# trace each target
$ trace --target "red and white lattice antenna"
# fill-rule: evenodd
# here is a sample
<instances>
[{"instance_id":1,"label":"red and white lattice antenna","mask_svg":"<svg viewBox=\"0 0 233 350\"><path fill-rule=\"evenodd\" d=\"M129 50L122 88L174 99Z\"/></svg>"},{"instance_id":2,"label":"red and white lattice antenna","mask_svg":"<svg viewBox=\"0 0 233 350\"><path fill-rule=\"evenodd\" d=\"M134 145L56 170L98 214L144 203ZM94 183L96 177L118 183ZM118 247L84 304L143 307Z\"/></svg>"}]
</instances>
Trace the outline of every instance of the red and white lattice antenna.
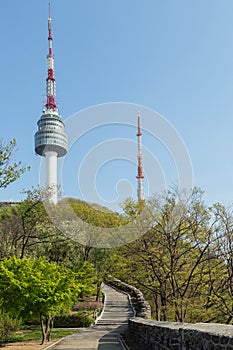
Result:
<instances>
[{"instance_id":1,"label":"red and white lattice antenna","mask_svg":"<svg viewBox=\"0 0 233 350\"><path fill-rule=\"evenodd\" d=\"M142 201L144 199L143 180L144 176L143 175L142 156L142 135L140 125L140 112L138 112L138 131L137 135L138 139L138 173L136 177L137 177L138 181L137 196L138 194L138 202Z\"/></svg>"},{"instance_id":2,"label":"red and white lattice antenna","mask_svg":"<svg viewBox=\"0 0 233 350\"><path fill-rule=\"evenodd\" d=\"M54 58L52 50L52 24L51 13L50 4L49 2L48 17L48 40L49 52L47 56L48 73L46 81L46 89L47 101L45 105L46 109L56 110L57 108L55 101L56 87L56 85L54 75Z\"/></svg>"}]
</instances>

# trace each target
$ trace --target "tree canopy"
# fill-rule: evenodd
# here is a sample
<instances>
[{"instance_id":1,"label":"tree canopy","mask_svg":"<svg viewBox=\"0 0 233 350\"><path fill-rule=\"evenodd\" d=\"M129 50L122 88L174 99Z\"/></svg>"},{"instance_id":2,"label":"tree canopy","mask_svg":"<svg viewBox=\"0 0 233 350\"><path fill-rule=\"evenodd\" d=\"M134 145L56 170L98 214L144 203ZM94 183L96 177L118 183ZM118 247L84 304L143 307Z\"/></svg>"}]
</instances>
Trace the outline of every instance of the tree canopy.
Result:
<instances>
[{"instance_id":1,"label":"tree canopy","mask_svg":"<svg viewBox=\"0 0 233 350\"><path fill-rule=\"evenodd\" d=\"M75 272L60 266L55 263L50 263L42 258L28 258L20 259L13 257L0 262L0 293L1 307L12 315L18 317L28 318L33 317L40 319L42 332L42 343L49 339L53 318L62 312L70 310L71 306L77 301L80 293L90 287L94 281L94 272L92 267L87 263L80 268L79 271Z\"/></svg>"}]
</instances>

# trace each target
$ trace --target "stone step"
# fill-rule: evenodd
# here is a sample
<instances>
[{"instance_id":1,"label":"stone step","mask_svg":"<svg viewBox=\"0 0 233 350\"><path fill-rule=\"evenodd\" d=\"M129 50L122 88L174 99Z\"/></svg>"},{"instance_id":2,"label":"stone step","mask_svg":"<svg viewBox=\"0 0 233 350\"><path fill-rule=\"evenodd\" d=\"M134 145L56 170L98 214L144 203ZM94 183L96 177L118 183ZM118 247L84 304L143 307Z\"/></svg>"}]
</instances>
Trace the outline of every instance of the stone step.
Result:
<instances>
[{"instance_id":1,"label":"stone step","mask_svg":"<svg viewBox=\"0 0 233 350\"><path fill-rule=\"evenodd\" d=\"M132 313L132 311L127 308L120 308L106 307L105 305L105 309L104 312L117 312L128 313Z\"/></svg>"},{"instance_id":2,"label":"stone step","mask_svg":"<svg viewBox=\"0 0 233 350\"><path fill-rule=\"evenodd\" d=\"M97 325L100 326L104 326L102 325L106 326L115 325L121 326L119 325L124 325L128 324L128 320L122 321L112 321L114 320L106 321L103 320L101 321L102 320L98 321Z\"/></svg>"},{"instance_id":3,"label":"stone step","mask_svg":"<svg viewBox=\"0 0 233 350\"><path fill-rule=\"evenodd\" d=\"M122 350L122 346L118 340L118 334L122 328L127 328L128 318L132 317L133 313L128 300L127 295L118 292L107 286L102 287L106 295L106 300L103 314L95 326L78 332L61 340L58 344L53 347L54 350L98 350Z\"/></svg>"}]
</instances>

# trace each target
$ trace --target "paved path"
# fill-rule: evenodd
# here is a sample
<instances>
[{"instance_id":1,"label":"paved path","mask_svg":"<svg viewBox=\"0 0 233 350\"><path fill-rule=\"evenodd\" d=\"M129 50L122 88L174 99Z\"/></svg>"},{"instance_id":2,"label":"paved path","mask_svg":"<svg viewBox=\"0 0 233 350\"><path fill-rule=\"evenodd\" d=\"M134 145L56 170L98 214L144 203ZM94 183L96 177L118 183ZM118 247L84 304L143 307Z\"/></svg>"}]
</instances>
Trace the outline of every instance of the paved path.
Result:
<instances>
[{"instance_id":1,"label":"paved path","mask_svg":"<svg viewBox=\"0 0 233 350\"><path fill-rule=\"evenodd\" d=\"M59 350L107 350L123 350L118 340L118 335L123 329L127 327L127 319L133 316L133 312L128 300L127 295L121 293L106 285L104 285L102 289L105 294L105 305L103 314L94 327L82 329L82 330L72 335L65 338L58 344L50 349Z\"/></svg>"}]
</instances>

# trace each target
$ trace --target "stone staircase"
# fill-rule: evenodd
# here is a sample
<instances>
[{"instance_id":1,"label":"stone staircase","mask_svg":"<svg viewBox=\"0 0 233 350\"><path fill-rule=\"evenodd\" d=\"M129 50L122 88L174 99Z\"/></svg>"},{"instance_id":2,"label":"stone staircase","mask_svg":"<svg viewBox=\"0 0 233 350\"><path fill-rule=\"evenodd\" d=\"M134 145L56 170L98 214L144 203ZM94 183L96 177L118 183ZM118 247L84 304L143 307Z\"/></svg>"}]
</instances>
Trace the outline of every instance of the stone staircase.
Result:
<instances>
[{"instance_id":1,"label":"stone staircase","mask_svg":"<svg viewBox=\"0 0 233 350\"><path fill-rule=\"evenodd\" d=\"M134 316L134 312L129 300L127 294L118 291L113 288L103 284L102 289L105 294L105 304L104 309L100 317L96 321L95 326L80 330L74 334L66 337L56 344L45 349L50 350L120 350L126 349L125 348L120 339L119 334L123 329L127 327L128 319Z\"/></svg>"},{"instance_id":2,"label":"stone staircase","mask_svg":"<svg viewBox=\"0 0 233 350\"><path fill-rule=\"evenodd\" d=\"M102 289L105 295L105 304L103 312L101 316L96 323L97 326L114 326L114 325L118 326L123 325L128 323L128 319L134 316L134 311L128 298L127 294L120 292L109 286L104 283Z\"/></svg>"}]
</instances>

